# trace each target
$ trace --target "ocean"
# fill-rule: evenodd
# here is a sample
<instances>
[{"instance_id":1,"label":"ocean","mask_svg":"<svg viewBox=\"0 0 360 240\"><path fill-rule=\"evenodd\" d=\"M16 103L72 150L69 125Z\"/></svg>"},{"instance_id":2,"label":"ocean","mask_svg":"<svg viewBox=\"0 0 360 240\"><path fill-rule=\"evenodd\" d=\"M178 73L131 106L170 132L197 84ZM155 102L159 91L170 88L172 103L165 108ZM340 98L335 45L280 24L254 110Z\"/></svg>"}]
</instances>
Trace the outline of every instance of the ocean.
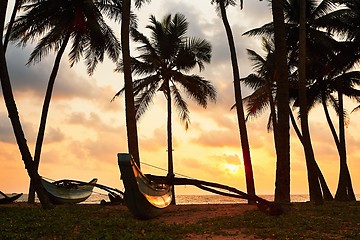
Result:
<instances>
[{"instance_id":1,"label":"ocean","mask_svg":"<svg viewBox=\"0 0 360 240\"><path fill-rule=\"evenodd\" d=\"M211 195L176 195L176 202L178 205L195 204L226 204L243 203L247 203L247 199L242 199L229 197L218 195L213 194ZM105 194L97 193L93 193L87 200L82 203L89 204L99 204L102 199L109 202L108 196ZM291 202L304 202L309 201L309 196L306 194L300 194L298 195L291 195ZM269 201L274 201L274 195L259 195L259 197L263 198ZM18 202L26 202L29 195L25 194L16 201Z\"/></svg>"}]
</instances>

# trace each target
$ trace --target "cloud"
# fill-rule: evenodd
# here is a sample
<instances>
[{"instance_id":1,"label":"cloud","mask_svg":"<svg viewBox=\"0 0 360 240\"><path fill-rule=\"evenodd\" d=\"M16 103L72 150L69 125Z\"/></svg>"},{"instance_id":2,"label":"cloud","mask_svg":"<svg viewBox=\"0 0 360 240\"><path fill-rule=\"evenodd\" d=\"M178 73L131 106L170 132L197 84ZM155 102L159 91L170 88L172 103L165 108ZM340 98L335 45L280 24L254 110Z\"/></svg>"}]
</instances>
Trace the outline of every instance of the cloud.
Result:
<instances>
[{"instance_id":1,"label":"cloud","mask_svg":"<svg viewBox=\"0 0 360 240\"><path fill-rule=\"evenodd\" d=\"M56 128L50 127L46 132L45 142L43 143L48 143L46 144L61 142L65 139L65 135L60 128Z\"/></svg>"},{"instance_id":2,"label":"cloud","mask_svg":"<svg viewBox=\"0 0 360 240\"><path fill-rule=\"evenodd\" d=\"M167 149L167 132L165 127L163 126L164 127L154 129L151 135L149 136L140 136L139 143L141 150L144 151L155 152ZM176 142L177 141L173 142L173 146L176 146Z\"/></svg>"},{"instance_id":3,"label":"cloud","mask_svg":"<svg viewBox=\"0 0 360 240\"><path fill-rule=\"evenodd\" d=\"M235 132L228 129L214 130L205 131L207 130L203 129L202 129L199 133L198 137L192 138L190 141L194 144L201 146L211 147L215 147L219 148L224 147L238 147L239 145L239 136L233 133Z\"/></svg>"},{"instance_id":4,"label":"cloud","mask_svg":"<svg viewBox=\"0 0 360 240\"><path fill-rule=\"evenodd\" d=\"M6 56L7 56L7 64L11 82L13 89L14 93L19 96L23 96L29 94L33 96L44 96L44 89L46 88L48 77L50 74L51 67L49 67L51 63L49 61L50 57L43 59L43 62L40 64L26 66L27 61L31 51L32 51L31 47L23 48L18 48L13 45L9 45Z\"/></svg>"},{"instance_id":5,"label":"cloud","mask_svg":"<svg viewBox=\"0 0 360 240\"><path fill-rule=\"evenodd\" d=\"M15 138L14 133L11 127L10 119L8 118L7 114L0 112L0 123L1 121L0 128L0 141L3 142L9 143L13 143L15 142Z\"/></svg>"},{"instance_id":6,"label":"cloud","mask_svg":"<svg viewBox=\"0 0 360 240\"><path fill-rule=\"evenodd\" d=\"M12 125L8 116L6 112L6 115L4 112L0 112L0 123L1 121L0 128L0 141L2 142L11 143L15 143L16 141ZM21 124L22 122L22 128L25 135L27 139L31 142L33 142L36 137L37 132L35 131L32 123L23 119L22 118ZM8 111L5 108L4 111Z\"/></svg>"},{"instance_id":7,"label":"cloud","mask_svg":"<svg viewBox=\"0 0 360 240\"><path fill-rule=\"evenodd\" d=\"M235 165L239 165L242 161L237 154L230 155L224 154L220 155L216 155L210 156L210 160L213 161L217 161L226 163Z\"/></svg>"},{"instance_id":8,"label":"cloud","mask_svg":"<svg viewBox=\"0 0 360 240\"><path fill-rule=\"evenodd\" d=\"M8 68L14 93L18 99L24 98L28 98L29 94L33 97L37 98L41 100L44 98L49 78L53 65L54 56L51 53L35 65L25 66L29 52L33 50L29 47L22 49L16 48L11 44L7 54ZM105 110L110 110L111 108L110 100L119 89L114 89L111 85L99 86L96 80L92 77L87 75L83 67L76 67L70 68L66 54L64 54L56 79L52 95L52 100L58 100L56 99L67 100L77 98L88 99L99 105ZM102 77L106 80L117 80L118 77L111 72L107 71L102 73ZM101 71L101 67L97 68ZM82 64L81 62L77 64Z\"/></svg>"},{"instance_id":9,"label":"cloud","mask_svg":"<svg viewBox=\"0 0 360 240\"><path fill-rule=\"evenodd\" d=\"M202 161L205 159L191 158L184 158L177 162L181 162L181 166L176 169L178 169L177 171L186 176L199 179L210 179L221 174L220 170L219 172L218 162ZM203 177L198 177L201 176Z\"/></svg>"}]
</instances>

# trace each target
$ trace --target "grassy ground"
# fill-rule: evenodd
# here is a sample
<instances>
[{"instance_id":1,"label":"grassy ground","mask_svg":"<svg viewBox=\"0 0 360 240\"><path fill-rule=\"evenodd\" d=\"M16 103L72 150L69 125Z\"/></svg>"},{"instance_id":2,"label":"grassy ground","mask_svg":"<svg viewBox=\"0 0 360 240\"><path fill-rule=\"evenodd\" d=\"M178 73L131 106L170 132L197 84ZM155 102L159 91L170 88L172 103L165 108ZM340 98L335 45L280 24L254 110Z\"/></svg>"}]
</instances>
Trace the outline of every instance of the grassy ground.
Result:
<instances>
[{"instance_id":1,"label":"grassy ground","mask_svg":"<svg viewBox=\"0 0 360 240\"><path fill-rule=\"evenodd\" d=\"M155 221L143 221L134 219L130 212L123 206L75 205L59 206L52 210L46 211L37 206L30 207L26 204L11 206L0 206L0 239L168 239L182 239L191 236L201 236L197 239L226 238L236 239L237 235L250 235L263 239L360 239L360 202L345 203L334 202L319 206L315 206L309 203L294 203L285 214L277 217L267 215L257 210L251 210L231 216L203 219L196 222L186 222L165 224L162 220L166 220L166 216ZM196 214L196 212L189 210L189 214ZM175 212L171 213L174 217Z\"/></svg>"}]
</instances>

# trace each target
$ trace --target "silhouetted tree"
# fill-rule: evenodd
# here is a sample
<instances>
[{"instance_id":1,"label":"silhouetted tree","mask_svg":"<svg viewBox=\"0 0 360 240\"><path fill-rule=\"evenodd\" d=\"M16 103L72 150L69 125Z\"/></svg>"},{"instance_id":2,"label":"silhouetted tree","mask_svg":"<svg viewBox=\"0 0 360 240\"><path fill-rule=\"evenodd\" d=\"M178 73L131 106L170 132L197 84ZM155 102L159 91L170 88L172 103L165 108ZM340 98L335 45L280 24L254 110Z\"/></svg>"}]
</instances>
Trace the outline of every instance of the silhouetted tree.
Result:
<instances>
[{"instance_id":1,"label":"silhouetted tree","mask_svg":"<svg viewBox=\"0 0 360 240\"><path fill-rule=\"evenodd\" d=\"M247 131L242 100L241 86L240 79L240 74L237 59L235 44L230 24L227 17L226 8L230 5L235 6L237 1L231 0L212 0L212 3L216 3L217 9L220 13L226 32L229 46L230 50L231 59L233 74L233 81L235 96L235 106L237 113L237 117L241 143L245 173L246 180L247 192L250 195L255 195L255 188L251 158L250 149ZM256 203L249 199L249 203ZM242 9L242 1L240 1L241 7Z\"/></svg>"},{"instance_id":2,"label":"silhouetted tree","mask_svg":"<svg viewBox=\"0 0 360 240\"><path fill-rule=\"evenodd\" d=\"M172 99L174 99L174 105L178 109L180 118L185 124L186 130L190 122L189 111L186 102L181 93L183 91L200 105L206 109L208 100L216 101L216 91L210 82L197 75L188 75L182 72L188 72L198 64L200 71L204 69L204 63L209 63L211 58L211 45L205 40L187 37L188 22L183 14L177 14L173 17L168 15L160 22L153 16L150 17L151 24L146 27L151 30L151 38L146 37L135 28L131 28L131 34L135 42L142 44L137 49L140 53L140 55L132 59L132 70L135 75L144 77L140 79L136 79L133 83L133 87L135 98L135 107L137 120L147 110L155 95L159 91L163 92L167 101L167 116L168 164L168 173L170 177L174 175L173 165L172 140ZM125 89L125 87L118 92L116 96L120 95ZM124 68L120 65L120 69Z\"/></svg>"},{"instance_id":3,"label":"silhouetted tree","mask_svg":"<svg viewBox=\"0 0 360 240\"><path fill-rule=\"evenodd\" d=\"M6 12L8 1L4 0L5 1L0 1L0 65L0 78L4 100L13 129L15 136L21 155L29 176L33 183L39 199L43 208L46 209L50 209L54 206L51 204L41 183L41 179L38 173L34 163L22 128L13 94L6 61L5 52L5 47L3 43L3 37L5 21Z\"/></svg>"},{"instance_id":4,"label":"silhouetted tree","mask_svg":"<svg viewBox=\"0 0 360 240\"><path fill-rule=\"evenodd\" d=\"M92 0L84 0L54 1L47 0L41 1L34 0L29 4L23 5L24 13L15 22L12 28L11 40L20 40L19 45L26 46L28 41L37 41L39 36L43 36L31 54L29 59L28 64L35 63L41 61L42 57L52 50L57 51L53 68L49 78L46 94L44 100L37 139L36 142L34 159L36 170L38 167L45 134L46 123L53 90L58 70L59 70L61 59L69 42L73 41L69 55L70 65L73 66L84 54L88 72L92 74L97 64L103 60L105 52L113 61L117 61L120 53L120 45L118 41L110 28L105 22L99 10ZM29 197L29 202L34 202L34 192L30 184Z\"/></svg>"}]
</instances>

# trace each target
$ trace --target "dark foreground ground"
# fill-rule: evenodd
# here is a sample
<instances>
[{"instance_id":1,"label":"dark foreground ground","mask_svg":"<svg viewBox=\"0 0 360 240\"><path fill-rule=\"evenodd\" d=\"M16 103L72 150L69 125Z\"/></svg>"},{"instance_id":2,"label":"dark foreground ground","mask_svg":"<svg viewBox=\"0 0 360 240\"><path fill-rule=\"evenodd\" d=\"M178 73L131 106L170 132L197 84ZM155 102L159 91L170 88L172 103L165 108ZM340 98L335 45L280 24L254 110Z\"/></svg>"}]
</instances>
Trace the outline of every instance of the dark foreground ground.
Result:
<instances>
[{"instance_id":1,"label":"dark foreground ground","mask_svg":"<svg viewBox=\"0 0 360 240\"><path fill-rule=\"evenodd\" d=\"M360 239L360 202L343 203L335 202L329 202L319 207L309 203L294 203L288 207L285 213L280 216L271 216L259 211L257 207L244 204L196 205L184 205L170 206L162 216L154 219L145 221L135 219L125 206L107 206L82 204L57 206L54 210L43 210L39 204L31 205L24 203L15 203L8 205L0 205L0 239L132 239L195 239L209 239L213 240L244 239Z\"/></svg>"}]
</instances>

